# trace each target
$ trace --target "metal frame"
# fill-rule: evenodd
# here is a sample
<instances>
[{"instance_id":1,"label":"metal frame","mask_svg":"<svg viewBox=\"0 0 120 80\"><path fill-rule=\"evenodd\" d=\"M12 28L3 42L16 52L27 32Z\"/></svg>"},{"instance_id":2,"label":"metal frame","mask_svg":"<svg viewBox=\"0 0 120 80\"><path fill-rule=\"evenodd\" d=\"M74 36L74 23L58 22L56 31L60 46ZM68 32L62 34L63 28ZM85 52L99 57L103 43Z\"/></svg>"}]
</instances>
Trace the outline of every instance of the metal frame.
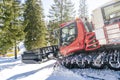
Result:
<instances>
[{"instance_id":1,"label":"metal frame","mask_svg":"<svg viewBox=\"0 0 120 80\"><path fill-rule=\"evenodd\" d=\"M109 39L108 37L108 35L110 35L120 33L120 32L118 32L109 34L106 32L112 29L107 30L106 27L110 27L107 25L103 27L104 32L107 44L111 44L109 40L110 40L111 39L112 39L120 38L120 37L111 38ZM119 26L119 30L120 28L120 22L112 24L109 25L111 25L118 24ZM113 42L113 44L120 44L120 41L119 43L117 42ZM113 28L116 29L118 28Z\"/></svg>"}]
</instances>

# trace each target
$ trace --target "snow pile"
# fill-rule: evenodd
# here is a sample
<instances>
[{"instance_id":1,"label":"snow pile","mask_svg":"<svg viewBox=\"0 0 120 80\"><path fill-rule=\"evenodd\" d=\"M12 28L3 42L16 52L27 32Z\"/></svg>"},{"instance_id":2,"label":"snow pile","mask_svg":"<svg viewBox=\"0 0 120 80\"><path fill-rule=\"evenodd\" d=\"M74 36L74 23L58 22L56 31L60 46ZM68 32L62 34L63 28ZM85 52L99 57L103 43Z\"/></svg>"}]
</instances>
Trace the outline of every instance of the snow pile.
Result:
<instances>
[{"instance_id":1,"label":"snow pile","mask_svg":"<svg viewBox=\"0 0 120 80\"><path fill-rule=\"evenodd\" d=\"M19 50L19 54L23 54L24 50L25 52L26 50L23 42L20 42L18 46L19 46L20 52Z\"/></svg>"},{"instance_id":2,"label":"snow pile","mask_svg":"<svg viewBox=\"0 0 120 80\"><path fill-rule=\"evenodd\" d=\"M82 77L76 74L75 74L71 71L67 69L63 68L60 68L56 69L52 75L53 76L51 76L45 80L87 80Z\"/></svg>"}]
</instances>

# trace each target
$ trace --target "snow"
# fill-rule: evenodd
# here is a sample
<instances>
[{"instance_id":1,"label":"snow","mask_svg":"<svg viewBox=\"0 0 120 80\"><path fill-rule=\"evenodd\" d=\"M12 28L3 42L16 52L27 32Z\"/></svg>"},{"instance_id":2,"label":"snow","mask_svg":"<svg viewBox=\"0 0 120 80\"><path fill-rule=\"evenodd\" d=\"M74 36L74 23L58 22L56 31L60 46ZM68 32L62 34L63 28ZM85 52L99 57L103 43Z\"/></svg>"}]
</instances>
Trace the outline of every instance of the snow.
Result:
<instances>
[{"instance_id":1,"label":"snow","mask_svg":"<svg viewBox=\"0 0 120 80\"><path fill-rule=\"evenodd\" d=\"M92 68L84 69L72 69L70 70L60 66L60 67L53 68L55 67L53 67L56 61L55 60L51 60L40 64L25 64L21 62L21 57L22 56L18 55L18 59L15 60L14 57L0 57L0 80L120 80L120 71L116 71L108 69L101 69L103 70L95 69L90 69ZM22 50L21 52L23 52Z\"/></svg>"},{"instance_id":2,"label":"snow","mask_svg":"<svg viewBox=\"0 0 120 80\"><path fill-rule=\"evenodd\" d=\"M55 60L51 60L47 62L40 64L26 64L22 63L20 59L21 59L20 57L20 55L16 61L14 58L15 57L9 58L0 58L0 79L5 80L85 80L82 77L75 74L71 71L63 68L64 69L60 68L61 69L57 68L58 69L53 68L55 62L56 62Z\"/></svg>"},{"instance_id":3,"label":"snow","mask_svg":"<svg viewBox=\"0 0 120 80\"><path fill-rule=\"evenodd\" d=\"M56 62L55 60L51 60L41 64L25 64L21 62L21 58L20 55L16 61L14 58L15 57L3 57L5 58L1 57L0 60L0 80L109 80L107 79L112 80L120 80L120 71L115 71L107 69L98 70L94 69L74 69L70 70L63 67L61 67L53 68L55 62Z\"/></svg>"}]
</instances>

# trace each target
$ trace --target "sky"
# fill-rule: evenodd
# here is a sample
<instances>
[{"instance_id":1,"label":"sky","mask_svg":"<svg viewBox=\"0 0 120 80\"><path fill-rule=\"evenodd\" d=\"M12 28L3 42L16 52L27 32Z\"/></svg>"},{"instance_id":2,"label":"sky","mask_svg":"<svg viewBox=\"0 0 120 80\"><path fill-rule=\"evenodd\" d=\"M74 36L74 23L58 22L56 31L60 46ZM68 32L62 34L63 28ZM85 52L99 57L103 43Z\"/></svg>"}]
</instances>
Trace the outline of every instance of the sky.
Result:
<instances>
[{"instance_id":1,"label":"sky","mask_svg":"<svg viewBox=\"0 0 120 80\"><path fill-rule=\"evenodd\" d=\"M88 8L89 16L91 14L93 10L97 8L110 1L112 0L87 0ZM45 15L47 16L49 13L50 6L53 4L53 0L42 0L44 11ZM79 0L71 0L75 5L75 7L76 11L78 10L79 6ZM76 12L76 13L76 17L78 14L78 12Z\"/></svg>"}]
</instances>

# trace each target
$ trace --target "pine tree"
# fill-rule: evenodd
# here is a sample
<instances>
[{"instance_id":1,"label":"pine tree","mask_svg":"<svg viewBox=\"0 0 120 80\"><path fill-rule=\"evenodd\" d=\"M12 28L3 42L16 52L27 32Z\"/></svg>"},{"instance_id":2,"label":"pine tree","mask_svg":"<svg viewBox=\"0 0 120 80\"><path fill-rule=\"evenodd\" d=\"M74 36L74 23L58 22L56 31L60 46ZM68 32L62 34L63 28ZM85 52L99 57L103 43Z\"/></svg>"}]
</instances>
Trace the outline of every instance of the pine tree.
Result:
<instances>
[{"instance_id":1,"label":"pine tree","mask_svg":"<svg viewBox=\"0 0 120 80\"><path fill-rule=\"evenodd\" d=\"M1 6L2 15L1 20L3 25L0 32L0 39L1 37L0 44L0 48L1 48L3 53L4 53L10 48L14 46L15 46L15 58L17 58L16 51L17 43L23 39L23 27L20 17L21 19L21 12L20 14L21 10L20 1L18 0L3 0L2 2L3 4Z\"/></svg>"},{"instance_id":2,"label":"pine tree","mask_svg":"<svg viewBox=\"0 0 120 80\"><path fill-rule=\"evenodd\" d=\"M1 24L0 29L0 53L2 54L6 54L7 50L13 45L10 44L12 44L10 39L8 39L8 35L6 31L4 29L3 31L3 26L5 28L6 15L4 14L6 10L7 7L8 9L8 5L6 8L5 5L6 7L4 0L0 1L0 26ZM9 22L9 21L10 20L6 21Z\"/></svg>"},{"instance_id":3,"label":"pine tree","mask_svg":"<svg viewBox=\"0 0 120 80\"><path fill-rule=\"evenodd\" d=\"M88 15L87 4L87 0L80 0L79 7L79 11L78 9L79 15L79 17L88 17Z\"/></svg>"},{"instance_id":4,"label":"pine tree","mask_svg":"<svg viewBox=\"0 0 120 80\"><path fill-rule=\"evenodd\" d=\"M15 48L15 60L17 57L17 42L21 41L22 40L23 40L24 31L23 33L24 26L22 25L21 16L22 18L21 13L22 15L21 11L22 11L20 4L20 0L11 0L14 1L12 3L12 7L13 17L12 15L13 19L13 22L11 22L11 26L9 30L11 33L12 31L11 37L13 40L13 41Z\"/></svg>"},{"instance_id":5,"label":"pine tree","mask_svg":"<svg viewBox=\"0 0 120 80\"><path fill-rule=\"evenodd\" d=\"M54 32L55 29L59 28L59 26L60 24L68 21L73 20L73 19L75 16L74 4L70 1L72 0L54 0L54 3L51 7L49 11L49 15L48 16L50 20L49 23L49 28L51 28L49 32L50 32L50 33ZM55 40L52 36L51 38L51 34L49 35L50 37L49 39L51 40L49 40L51 44L55 44L57 42L56 39Z\"/></svg>"},{"instance_id":6,"label":"pine tree","mask_svg":"<svg viewBox=\"0 0 120 80\"><path fill-rule=\"evenodd\" d=\"M60 22L61 23L66 22L72 20L75 16L74 4L70 1L72 0L54 0L54 4L52 5L50 11L49 9L49 13L48 17L49 17L51 21Z\"/></svg>"},{"instance_id":7,"label":"pine tree","mask_svg":"<svg viewBox=\"0 0 120 80\"><path fill-rule=\"evenodd\" d=\"M25 25L25 29L24 32L26 33L25 40L25 45L27 50L29 50L42 47L46 46L46 29L44 21L44 17L43 12L42 4L41 0L26 0L26 4L25 2L26 8L24 14L24 22L26 26Z\"/></svg>"},{"instance_id":8,"label":"pine tree","mask_svg":"<svg viewBox=\"0 0 120 80\"><path fill-rule=\"evenodd\" d=\"M74 19L75 18L75 14L74 5L71 1L72 0L64 0L64 4L63 7L64 5L63 10L63 22L66 22Z\"/></svg>"},{"instance_id":9,"label":"pine tree","mask_svg":"<svg viewBox=\"0 0 120 80\"><path fill-rule=\"evenodd\" d=\"M48 28L48 38L47 39L49 44L52 45L57 45L58 43L58 37L55 37L54 34L55 29L59 28L58 27L58 23L60 22L49 21L47 28Z\"/></svg>"}]
</instances>

